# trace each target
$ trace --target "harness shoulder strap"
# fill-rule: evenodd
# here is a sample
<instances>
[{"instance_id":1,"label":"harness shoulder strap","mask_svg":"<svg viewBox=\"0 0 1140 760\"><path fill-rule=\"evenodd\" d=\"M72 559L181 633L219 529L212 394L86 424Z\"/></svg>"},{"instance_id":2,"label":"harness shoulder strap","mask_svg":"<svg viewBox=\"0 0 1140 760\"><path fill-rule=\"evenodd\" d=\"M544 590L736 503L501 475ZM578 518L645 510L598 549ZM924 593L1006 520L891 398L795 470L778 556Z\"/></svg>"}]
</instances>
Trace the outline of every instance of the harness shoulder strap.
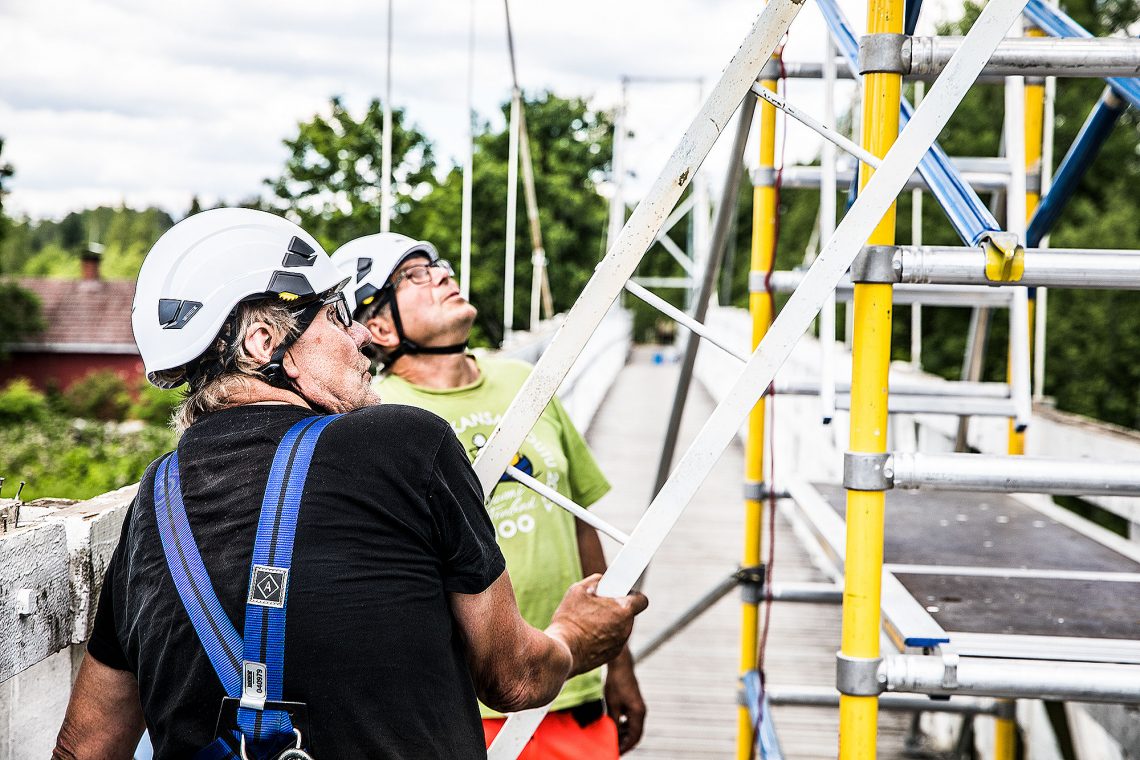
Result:
<instances>
[{"instance_id":1,"label":"harness shoulder strap","mask_svg":"<svg viewBox=\"0 0 1140 760\"><path fill-rule=\"evenodd\" d=\"M154 489L156 518L166 561L185 610L228 697L239 698L238 721L240 730L231 737L236 742L245 737L253 748L270 740L275 744L295 736L289 714L282 710L264 710L266 701L281 701L283 680L285 616L294 537L302 493L316 443L324 428L340 415L302 419L289 430L276 450L262 505L249 580L244 637L239 635L220 605L192 535L181 492L177 451L165 458L156 470ZM238 757L234 744L219 738L198 753L200 758Z\"/></svg>"}]
</instances>

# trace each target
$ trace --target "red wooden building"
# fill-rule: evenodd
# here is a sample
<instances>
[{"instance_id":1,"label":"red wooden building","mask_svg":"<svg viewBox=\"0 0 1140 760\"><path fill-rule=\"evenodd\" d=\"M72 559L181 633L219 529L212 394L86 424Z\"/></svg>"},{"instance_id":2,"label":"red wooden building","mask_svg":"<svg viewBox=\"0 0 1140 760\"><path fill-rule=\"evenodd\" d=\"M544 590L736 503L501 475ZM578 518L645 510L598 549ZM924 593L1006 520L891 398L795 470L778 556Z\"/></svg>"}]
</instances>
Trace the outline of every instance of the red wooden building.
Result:
<instances>
[{"instance_id":1,"label":"red wooden building","mask_svg":"<svg viewBox=\"0 0 1140 760\"><path fill-rule=\"evenodd\" d=\"M98 256L84 256L82 278L78 280L19 278L16 283L39 296L46 330L7 347L8 358L0 361L0 387L16 377L25 377L41 390L53 387L61 390L94 371L109 370L119 375L132 387L144 378L142 361L134 342L131 325L131 310L135 287L134 281L111 281L100 278Z\"/></svg>"}]
</instances>

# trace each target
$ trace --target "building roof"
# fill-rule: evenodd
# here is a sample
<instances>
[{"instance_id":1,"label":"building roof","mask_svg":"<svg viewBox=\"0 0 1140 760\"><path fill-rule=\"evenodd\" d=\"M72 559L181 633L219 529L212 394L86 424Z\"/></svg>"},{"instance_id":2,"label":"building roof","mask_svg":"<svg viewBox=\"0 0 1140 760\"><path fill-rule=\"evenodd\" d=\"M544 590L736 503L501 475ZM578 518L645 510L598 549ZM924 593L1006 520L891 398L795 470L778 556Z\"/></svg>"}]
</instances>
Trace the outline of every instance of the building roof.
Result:
<instances>
[{"instance_id":1,"label":"building roof","mask_svg":"<svg viewBox=\"0 0 1140 760\"><path fill-rule=\"evenodd\" d=\"M41 301L45 331L37 335L29 336L20 345L11 347L19 350L38 350L73 353L138 353L134 340L131 323L131 310L135 288L134 281L89 279L75 280L21 278L16 281L22 287L35 293Z\"/></svg>"}]
</instances>

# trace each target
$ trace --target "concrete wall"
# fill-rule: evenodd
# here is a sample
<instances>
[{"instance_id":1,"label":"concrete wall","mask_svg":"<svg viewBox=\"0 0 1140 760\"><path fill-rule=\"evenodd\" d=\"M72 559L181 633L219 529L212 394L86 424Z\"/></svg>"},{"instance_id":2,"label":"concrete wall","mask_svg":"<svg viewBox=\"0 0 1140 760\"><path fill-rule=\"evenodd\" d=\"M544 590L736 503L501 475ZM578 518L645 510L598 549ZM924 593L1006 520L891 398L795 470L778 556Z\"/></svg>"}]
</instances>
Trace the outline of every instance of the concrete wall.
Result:
<instances>
[{"instance_id":1,"label":"concrete wall","mask_svg":"<svg viewBox=\"0 0 1140 760\"><path fill-rule=\"evenodd\" d=\"M49 757L66 705L75 671L82 656L82 643L88 636L106 566L118 540L126 508L133 497L137 486L130 486L82 503L47 500L20 506L20 521L0 535L0 760Z\"/></svg>"}]
</instances>

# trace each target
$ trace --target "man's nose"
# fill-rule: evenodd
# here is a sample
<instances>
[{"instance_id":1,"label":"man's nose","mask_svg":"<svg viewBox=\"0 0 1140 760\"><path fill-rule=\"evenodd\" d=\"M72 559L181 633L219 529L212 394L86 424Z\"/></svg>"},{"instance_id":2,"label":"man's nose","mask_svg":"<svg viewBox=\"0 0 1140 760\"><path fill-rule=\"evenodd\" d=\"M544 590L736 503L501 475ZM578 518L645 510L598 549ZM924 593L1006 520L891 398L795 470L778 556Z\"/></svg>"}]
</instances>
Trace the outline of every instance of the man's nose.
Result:
<instances>
[{"instance_id":1,"label":"man's nose","mask_svg":"<svg viewBox=\"0 0 1140 760\"><path fill-rule=\"evenodd\" d=\"M353 339L358 349L360 349L367 345L373 340L370 332L366 326L359 322L353 321L349 329L349 334Z\"/></svg>"},{"instance_id":2,"label":"man's nose","mask_svg":"<svg viewBox=\"0 0 1140 760\"><path fill-rule=\"evenodd\" d=\"M437 285L442 284L448 281L451 275L447 268L440 266L429 268L429 271L433 278L433 283Z\"/></svg>"}]
</instances>

